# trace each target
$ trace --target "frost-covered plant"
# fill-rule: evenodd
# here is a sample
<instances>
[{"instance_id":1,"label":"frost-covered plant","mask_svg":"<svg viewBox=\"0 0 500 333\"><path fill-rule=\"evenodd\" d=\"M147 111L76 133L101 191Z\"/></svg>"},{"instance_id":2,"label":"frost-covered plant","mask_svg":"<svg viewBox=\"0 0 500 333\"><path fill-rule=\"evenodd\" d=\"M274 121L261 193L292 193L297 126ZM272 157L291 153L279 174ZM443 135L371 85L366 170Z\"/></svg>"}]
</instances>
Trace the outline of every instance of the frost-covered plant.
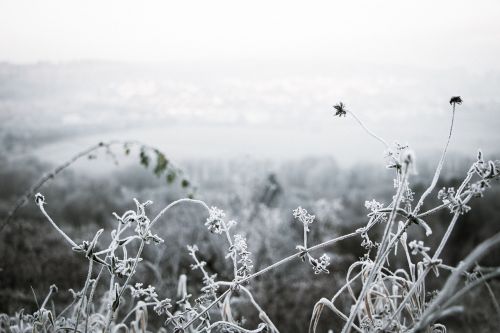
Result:
<instances>
[{"instance_id":1,"label":"frost-covered plant","mask_svg":"<svg viewBox=\"0 0 500 333\"><path fill-rule=\"evenodd\" d=\"M316 217L300 206L292 214L302 226L303 240L290 255L255 272L246 237L241 233L235 233L236 222L227 219L224 211L199 200L181 199L171 203L152 219L148 217L146 208L153 203L135 201L136 208L121 215L114 214L118 226L110 232L111 240L106 247L98 242L104 230L97 231L93 239L77 244L54 222L45 209L46 201L40 193L35 196L35 201L43 214L75 252L85 256L89 266L87 279L79 292L72 291L74 301L58 315L45 307L56 287L51 287L49 295L34 314L17 313L15 317L0 317L15 332L37 331L110 332L124 331L146 332L148 307L165 318L165 325L161 330L169 332L278 332L277 327L252 295L252 280L293 260L307 261L315 274L330 273L330 257L325 253L318 257L312 255L319 250L333 245L343 240L359 236L365 255L352 263L345 275L345 282L330 299L322 297L315 305L309 327L309 332L315 332L325 306L345 322L343 326L334 330L344 332L446 332L446 327L439 321L445 316L463 309L455 304L461 296L476 286L500 274L500 268L483 268L476 263L500 241L500 233L485 240L455 268L442 262L441 255L460 216L469 212L472 198L481 197L493 180L498 178L500 165L499 161L485 161L481 151L458 188L441 189L437 196L442 204L421 212L425 199L434 191L441 172L452 133L456 106L462 104L462 99L457 96L451 98L452 116L449 135L431 183L415 204L415 195L410 185L410 177L415 171L415 156L408 146L396 143L391 146L383 139L367 129L357 116L342 103L334 106L337 117L350 115L371 135L386 147L387 167L395 172L394 184L395 194L387 205L374 199L365 201L368 220L365 226L351 232L311 246L307 240ZM187 251L192 260L191 269L195 278L200 278L203 286L197 292L189 293L185 275L181 275L176 296L160 297L169 293L137 281L132 287L131 282L136 273L145 246L161 244L164 240L155 233L153 227L170 208L182 203L193 203L203 206L208 216L204 222L207 230L227 244L226 259L232 262L232 276L224 281L218 277L228 275L209 271L198 245L187 245ZM420 239L408 240L408 228L421 228L427 237L432 236L432 227L424 220L431 215L444 209L450 209L451 220L435 251ZM261 323L252 329L245 328L243 320L236 320L234 303L244 298L257 312ZM428 293L426 284L431 271L437 276L443 272L450 273L442 288ZM106 274L109 278L106 293L100 297L102 305L96 308L95 293L98 285ZM123 316L119 312L127 295L136 302L132 310ZM339 309L337 302L345 293L352 302L347 314ZM404 266L393 260L399 248L404 260ZM374 229L382 229L382 236L374 242ZM130 255L132 249L136 249L135 255ZM134 313L135 319L128 321Z\"/></svg>"},{"instance_id":2,"label":"frost-covered plant","mask_svg":"<svg viewBox=\"0 0 500 333\"><path fill-rule=\"evenodd\" d=\"M409 178L414 168L414 157L406 145L397 144L390 148L385 141L367 129L355 114L346 110L342 103L342 113L339 114L339 106L335 107L337 117L350 113L367 132L385 145L387 150L388 168L395 169L396 175L394 182L396 192L391 203L385 206L374 200L367 201L365 205L370 211L367 226L358 230L363 240L362 245L368 252L361 260L352 264L346 277L346 284L340 288L332 299L323 298L316 304L310 324L310 331L315 331L323 308L326 306L346 322L341 332L355 330L361 332L445 332L447 327L437 322L441 317L462 309L452 305L459 297L446 301L444 295L449 295L458 288L457 279L461 276L471 276L467 271L473 267L472 258L479 259L494 245L500 242L500 235L496 235L483 243L456 268L443 264L440 256L460 215L467 213L471 209L468 203L473 197L480 197L493 179L498 178L499 168L499 161L484 163L482 151L479 152L477 160L471 167L459 188L442 189L437 195L443 204L424 212L420 211L427 196L434 190L444 163L453 128L456 105L462 104L462 100L459 96L451 97L452 113L450 130L448 138L430 186L426 189L416 204L413 204L414 194L409 185ZM414 224L423 227L427 236L432 235L432 229L423 219L444 208L449 208L452 215L452 219L437 249L430 255L431 248L424 245L423 240L413 240L407 244L407 229ZM438 276L441 270L446 270L452 273L441 290L436 291L433 299L426 299L426 279L431 270ZM376 256L371 256L369 252L374 246L367 233L382 221L385 225L381 241L376 243L377 251ZM402 246L407 262L407 267L395 267L389 263L391 250L397 250L398 243ZM335 305L336 300L346 290L352 298L353 304L349 313L344 314ZM500 274L500 269L495 269L488 275L482 275L482 281ZM357 295L353 290L353 284L361 280L361 290ZM462 295L465 288L471 289L466 287L457 293Z\"/></svg>"},{"instance_id":3,"label":"frost-covered plant","mask_svg":"<svg viewBox=\"0 0 500 333\"><path fill-rule=\"evenodd\" d=\"M310 231L309 225L313 223L315 219L315 216L308 213L307 210L299 206L299 207L294 210L293 213L294 218L298 219L303 225L303 232L304 236L303 245L299 245L296 247L300 252L300 257L304 262L307 258L314 271L315 274L325 273L329 273L327 268L330 263L330 257L324 253L319 259L314 258L309 254L308 245L307 238L308 240L308 234Z\"/></svg>"}]
</instances>

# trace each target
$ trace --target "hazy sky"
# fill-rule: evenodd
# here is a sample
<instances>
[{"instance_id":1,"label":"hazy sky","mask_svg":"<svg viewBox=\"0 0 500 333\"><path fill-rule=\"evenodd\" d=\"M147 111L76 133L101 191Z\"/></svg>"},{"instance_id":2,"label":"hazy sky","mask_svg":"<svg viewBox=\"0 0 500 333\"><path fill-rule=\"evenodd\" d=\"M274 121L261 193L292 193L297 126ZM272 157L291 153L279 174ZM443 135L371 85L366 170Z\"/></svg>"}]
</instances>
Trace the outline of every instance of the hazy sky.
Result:
<instances>
[{"instance_id":1,"label":"hazy sky","mask_svg":"<svg viewBox=\"0 0 500 333\"><path fill-rule=\"evenodd\" d=\"M216 60L236 63L241 60L256 60L272 62L287 61L306 64L310 62L384 64L409 65L442 69L459 66L472 70L483 71L500 68L500 1L426 1L252 1L115 1L91 0L81 1L59 0L1 0L0 5L0 61L23 63L40 61L109 60L132 62L207 61Z\"/></svg>"}]
</instances>

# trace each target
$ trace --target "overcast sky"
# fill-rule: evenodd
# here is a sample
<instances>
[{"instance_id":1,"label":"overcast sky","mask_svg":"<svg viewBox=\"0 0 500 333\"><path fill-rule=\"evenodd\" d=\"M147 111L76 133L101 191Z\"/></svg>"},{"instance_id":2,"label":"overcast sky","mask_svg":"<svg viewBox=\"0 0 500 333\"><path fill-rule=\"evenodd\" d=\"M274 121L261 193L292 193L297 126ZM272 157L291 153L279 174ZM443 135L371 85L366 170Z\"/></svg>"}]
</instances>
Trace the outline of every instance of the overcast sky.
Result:
<instances>
[{"instance_id":1,"label":"overcast sky","mask_svg":"<svg viewBox=\"0 0 500 333\"><path fill-rule=\"evenodd\" d=\"M476 71L500 69L500 1L399 1L249 1L116 1L90 0L82 1L58 0L1 0L0 5L0 61L27 63L41 61L62 62L80 60L107 60L131 62L207 61L216 60L236 63L242 59L274 62L288 61L297 63L320 62L347 64L387 64L416 66L442 69L460 67Z\"/></svg>"}]
</instances>

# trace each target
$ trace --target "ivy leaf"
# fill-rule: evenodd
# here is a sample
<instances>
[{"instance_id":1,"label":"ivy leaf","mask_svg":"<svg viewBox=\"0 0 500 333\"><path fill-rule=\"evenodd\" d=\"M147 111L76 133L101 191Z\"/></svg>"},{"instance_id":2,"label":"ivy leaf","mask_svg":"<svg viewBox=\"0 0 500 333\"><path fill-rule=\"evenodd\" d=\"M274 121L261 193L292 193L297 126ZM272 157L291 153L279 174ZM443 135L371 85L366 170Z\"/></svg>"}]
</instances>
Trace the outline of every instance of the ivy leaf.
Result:
<instances>
[{"instance_id":1,"label":"ivy leaf","mask_svg":"<svg viewBox=\"0 0 500 333\"><path fill-rule=\"evenodd\" d=\"M174 182L176 178L176 175L175 171L171 170L167 173L166 179L168 184L170 184Z\"/></svg>"},{"instance_id":2,"label":"ivy leaf","mask_svg":"<svg viewBox=\"0 0 500 333\"><path fill-rule=\"evenodd\" d=\"M144 148L142 148L140 152L140 162L144 167L148 168L150 160L150 159L146 152Z\"/></svg>"},{"instance_id":3,"label":"ivy leaf","mask_svg":"<svg viewBox=\"0 0 500 333\"><path fill-rule=\"evenodd\" d=\"M154 169L154 174L159 177L167 168L169 162L166 158L164 154L157 150L156 151L157 157L156 161L156 165Z\"/></svg>"}]
</instances>

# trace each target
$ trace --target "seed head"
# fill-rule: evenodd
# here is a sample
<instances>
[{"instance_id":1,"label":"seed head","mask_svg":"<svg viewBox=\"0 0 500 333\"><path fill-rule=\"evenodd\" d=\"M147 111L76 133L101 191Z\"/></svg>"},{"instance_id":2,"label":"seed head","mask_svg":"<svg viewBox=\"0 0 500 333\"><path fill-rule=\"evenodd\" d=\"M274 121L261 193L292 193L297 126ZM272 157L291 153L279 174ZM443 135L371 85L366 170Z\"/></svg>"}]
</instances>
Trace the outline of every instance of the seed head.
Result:
<instances>
[{"instance_id":1,"label":"seed head","mask_svg":"<svg viewBox=\"0 0 500 333\"><path fill-rule=\"evenodd\" d=\"M451 97L450 101L450 105L457 105L455 104L461 105L463 101L460 96L454 96L452 97Z\"/></svg>"},{"instance_id":2,"label":"seed head","mask_svg":"<svg viewBox=\"0 0 500 333\"><path fill-rule=\"evenodd\" d=\"M333 106L333 107L336 111L335 116L342 117L340 116L344 116L345 117L347 113L347 109L345 108L345 104L343 102L339 102L339 103Z\"/></svg>"},{"instance_id":3,"label":"seed head","mask_svg":"<svg viewBox=\"0 0 500 333\"><path fill-rule=\"evenodd\" d=\"M35 194L35 203L40 206L41 205L45 204L45 200L44 196L40 193L36 193L38 194Z\"/></svg>"}]
</instances>

